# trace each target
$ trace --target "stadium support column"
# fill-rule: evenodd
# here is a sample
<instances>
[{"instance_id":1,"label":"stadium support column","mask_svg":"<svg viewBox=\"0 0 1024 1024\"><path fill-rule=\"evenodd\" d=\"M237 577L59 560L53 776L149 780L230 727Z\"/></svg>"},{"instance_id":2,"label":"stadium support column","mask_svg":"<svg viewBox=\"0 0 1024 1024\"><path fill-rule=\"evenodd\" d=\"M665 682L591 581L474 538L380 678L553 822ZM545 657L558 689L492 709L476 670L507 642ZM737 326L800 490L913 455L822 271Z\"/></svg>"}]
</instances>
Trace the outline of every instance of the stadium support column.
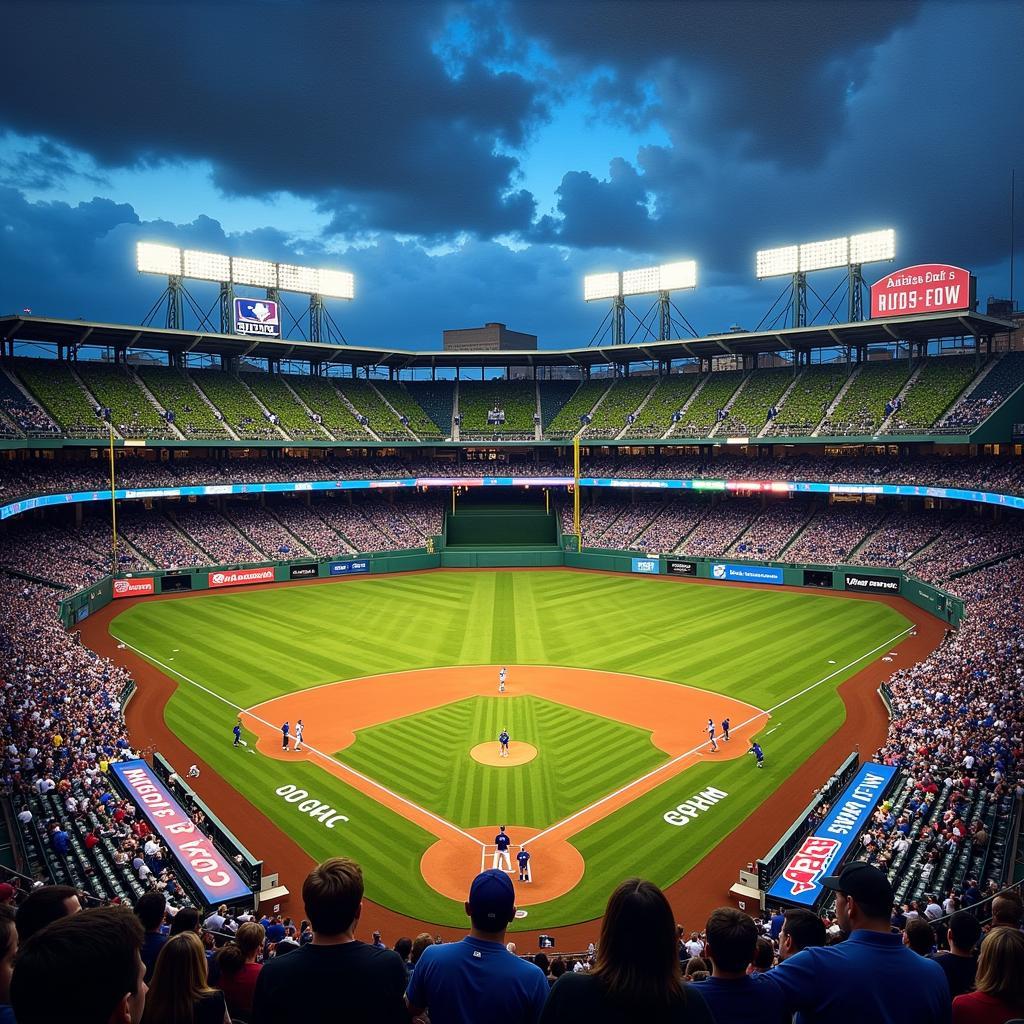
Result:
<instances>
[{"instance_id":1,"label":"stadium support column","mask_svg":"<svg viewBox=\"0 0 1024 1024\"><path fill-rule=\"evenodd\" d=\"M670 292L661 290L658 294L659 320L659 340L666 341L671 339L671 315Z\"/></svg>"},{"instance_id":2,"label":"stadium support column","mask_svg":"<svg viewBox=\"0 0 1024 1024\"><path fill-rule=\"evenodd\" d=\"M310 295L309 320L309 335L311 343L320 343L323 339L324 305L322 296L316 294Z\"/></svg>"},{"instance_id":3,"label":"stadium support column","mask_svg":"<svg viewBox=\"0 0 1024 1024\"><path fill-rule=\"evenodd\" d=\"M220 333L225 334L234 334L234 292L232 282L221 282L219 290Z\"/></svg>"},{"instance_id":4,"label":"stadium support column","mask_svg":"<svg viewBox=\"0 0 1024 1024\"><path fill-rule=\"evenodd\" d=\"M573 439L573 464L574 486L574 532L577 538L577 552L582 554L582 544L580 514L580 442L578 433Z\"/></svg>"},{"instance_id":5,"label":"stadium support column","mask_svg":"<svg viewBox=\"0 0 1024 1024\"><path fill-rule=\"evenodd\" d=\"M798 272L793 275L792 284L792 303L793 327L807 327L807 288L806 273Z\"/></svg>"},{"instance_id":6,"label":"stadium support column","mask_svg":"<svg viewBox=\"0 0 1024 1024\"><path fill-rule=\"evenodd\" d=\"M620 345L625 343L625 302L623 297L620 295L613 298L612 303L612 340L614 345Z\"/></svg>"},{"instance_id":7,"label":"stadium support column","mask_svg":"<svg viewBox=\"0 0 1024 1024\"><path fill-rule=\"evenodd\" d=\"M166 319L166 327L170 330L181 330L183 326L182 295L183 289L182 277L172 275L168 277Z\"/></svg>"},{"instance_id":8,"label":"stadium support column","mask_svg":"<svg viewBox=\"0 0 1024 1024\"><path fill-rule=\"evenodd\" d=\"M863 294L864 284L861 264L851 264L848 268L848 319L850 323L858 322L864 319L863 310Z\"/></svg>"}]
</instances>

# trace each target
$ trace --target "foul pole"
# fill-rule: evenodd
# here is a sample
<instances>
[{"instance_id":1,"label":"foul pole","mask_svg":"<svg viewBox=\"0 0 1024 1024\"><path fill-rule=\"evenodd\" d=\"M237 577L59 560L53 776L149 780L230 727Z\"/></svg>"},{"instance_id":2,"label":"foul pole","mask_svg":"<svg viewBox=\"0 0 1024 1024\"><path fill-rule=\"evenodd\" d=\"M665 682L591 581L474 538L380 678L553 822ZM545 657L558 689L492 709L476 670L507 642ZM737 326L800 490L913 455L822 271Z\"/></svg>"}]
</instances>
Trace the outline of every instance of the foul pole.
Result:
<instances>
[{"instance_id":1,"label":"foul pole","mask_svg":"<svg viewBox=\"0 0 1024 1024\"><path fill-rule=\"evenodd\" d=\"M579 435L574 436L573 447L574 504L574 532L577 536L578 552L582 554L582 545L580 511L580 446Z\"/></svg>"},{"instance_id":2,"label":"foul pole","mask_svg":"<svg viewBox=\"0 0 1024 1024\"><path fill-rule=\"evenodd\" d=\"M117 573L117 533L116 510L115 473L114 448L114 433L112 421L108 418L109 448L110 486L111 494L111 527L112 531L111 538L112 543L111 554L112 558L111 565L111 574Z\"/></svg>"}]
</instances>

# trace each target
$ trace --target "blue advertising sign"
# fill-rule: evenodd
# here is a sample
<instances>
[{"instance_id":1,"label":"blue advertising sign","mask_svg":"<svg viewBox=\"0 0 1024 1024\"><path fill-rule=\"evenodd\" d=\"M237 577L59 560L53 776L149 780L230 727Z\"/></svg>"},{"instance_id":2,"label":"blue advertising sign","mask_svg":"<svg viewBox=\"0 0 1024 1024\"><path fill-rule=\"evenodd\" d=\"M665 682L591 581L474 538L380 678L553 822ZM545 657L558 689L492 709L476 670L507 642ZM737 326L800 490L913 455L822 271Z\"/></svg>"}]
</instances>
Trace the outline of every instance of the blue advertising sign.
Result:
<instances>
[{"instance_id":1,"label":"blue advertising sign","mask_svg":"<svg viewBox=\"0 0 1024 1024\"><path fill-rule=\"evenodd\" d=\"M192 820L188 813L171 794L146 761L140 759L110 764L110 769L128 793L155 833L183 867L209 906L245 899L251 901L253 893L235 870L229 857L223 854Z\"/></svg>"},{"instance_id":2,"label":"blue advertising sign","mask_svg":"<svg viewBox=\"0 0 1024 1024\"><path fill-rule=\"evenodd\" d=\"M632 557L632 572L646 574L660 574L660 566L659 559L655 558L646 558Z\"/></svg>"},{"instance_id":3,"label":"blue advertising sign","mask_svg":"<svg viewBox=\"0 0 1024 1024\"><path fill-rule=\"evenodd\" d=\"M718 580L752 582L762 584L782 585L784 580L783 569L769 567L723 563L713 563L711 567L711 577Z\"/></svg>"},{"instance_id":4,"label":"blue advertising sign","mask_svg":"<svg viewBox=\"0 0 1024 1024\"><path fill-rule=\"evenodd\" d=\"M805 839L768 891L769 898L810 907L814 907L824 893L820 880L827 875L838 873L843 860L853 847L896 772L895 767L868 762L863 765L817 829Z\"/></svg>"},{"instance_id":5,"label":"blue advertising sign","mask_svg":"<svg viewBox=\"0 0 1024 1024\"><path fill-rule=\"evenodd\" d=\"M236 298L234 302L234 328L236 334L277 338L281 337L281 325L278 302L270 299L258 299Z\"/></svg>"},{"instance_id":6,"label":"blue advertising sign","mask_svg":"<svg viewBox=\"0 0 1024 1024\"><path fill-rule=\"evenodd\" d=\"M329 572L331 576L344 575L358 573L368 573L370 570L370 564L368 560L356 560L354 561L332 562L329 567Z\"/></svg>"}]
</instances>

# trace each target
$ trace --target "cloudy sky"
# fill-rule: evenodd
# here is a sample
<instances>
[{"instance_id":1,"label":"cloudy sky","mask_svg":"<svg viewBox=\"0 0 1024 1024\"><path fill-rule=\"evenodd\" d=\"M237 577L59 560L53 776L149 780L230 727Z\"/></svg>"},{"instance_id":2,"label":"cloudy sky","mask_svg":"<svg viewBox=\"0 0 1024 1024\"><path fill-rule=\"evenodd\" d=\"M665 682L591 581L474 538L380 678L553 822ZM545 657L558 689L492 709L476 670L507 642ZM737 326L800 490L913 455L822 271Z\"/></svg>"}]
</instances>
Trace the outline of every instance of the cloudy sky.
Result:
<instances>
[{"instance_id":1,"label":"cloudy sky","mask_svg":"<svg viewBox=\"0 0 1024 1024\"><path fill-rule=\"evenodd\" d=\"M1024 208L1024 62L1024 6L1016 0L933 2L800 0L407 2L156 0L6 0L4 86L0 93L0 311L138 323L160 293L159 280L135 274L133 245L138 239L349 270L356 274L358 300L331 306L349 342L435 348L443 329L497 320L538 335L542 346L586 345L599 330L605 309L582 303L582 275L689 257L700 263L699 289L676 300L700 334L758 324L785 282L753 280L755 249L890 226L897 230L897 267L930 260L967 266L977 274L979 299L1009 294L1009 174L1017 168L1018 218ZM824 298L835 283L825 276L812 282ZM207 285L195 286L201 305L213 301Z\"/></svg>"}]
</instances>

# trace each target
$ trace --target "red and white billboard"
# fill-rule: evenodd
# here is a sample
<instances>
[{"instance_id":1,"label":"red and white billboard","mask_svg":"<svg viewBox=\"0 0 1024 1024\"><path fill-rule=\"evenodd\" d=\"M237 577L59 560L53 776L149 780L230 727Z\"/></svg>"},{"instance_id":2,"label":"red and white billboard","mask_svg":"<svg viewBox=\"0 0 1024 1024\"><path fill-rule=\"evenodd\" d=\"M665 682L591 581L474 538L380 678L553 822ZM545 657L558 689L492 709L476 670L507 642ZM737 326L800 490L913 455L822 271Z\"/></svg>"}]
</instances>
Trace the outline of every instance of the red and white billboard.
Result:
<instances>
[{"instance_id":1,"label":"red and white billboard","mask_svg":"<svg viewBox=\"0 0 1024 1024\"><path fill-rule=\"evenodd\" d=\"M154 577L146 578L116 579L113 583L113 595L114 599L151 595L155 594L155 586Z\"/></svg>"},{"instance_id":2,"label":"red and white billboard","mask_svg":"<svg viewBox=\"0 0 1024 1024\"><path fill-rule=\"evenodd\" d=\"M257 568L219 571L208 574L208 587L213 588L227 587L259 583L274 582L274 567Z\"/></svg>"},{"instance_id":3,"label":"red and white billboard","mask_svg":"<svg viewBox=\"0 0 1024 1024\"><path fill-rule=\"evenodd\" d=\"M973 282L969 271L955 266L938 264L924 264L905 268L887 275L871 286L871 317L876 318L971 309L973 304Z\"/></svg>"}]
</instances>

